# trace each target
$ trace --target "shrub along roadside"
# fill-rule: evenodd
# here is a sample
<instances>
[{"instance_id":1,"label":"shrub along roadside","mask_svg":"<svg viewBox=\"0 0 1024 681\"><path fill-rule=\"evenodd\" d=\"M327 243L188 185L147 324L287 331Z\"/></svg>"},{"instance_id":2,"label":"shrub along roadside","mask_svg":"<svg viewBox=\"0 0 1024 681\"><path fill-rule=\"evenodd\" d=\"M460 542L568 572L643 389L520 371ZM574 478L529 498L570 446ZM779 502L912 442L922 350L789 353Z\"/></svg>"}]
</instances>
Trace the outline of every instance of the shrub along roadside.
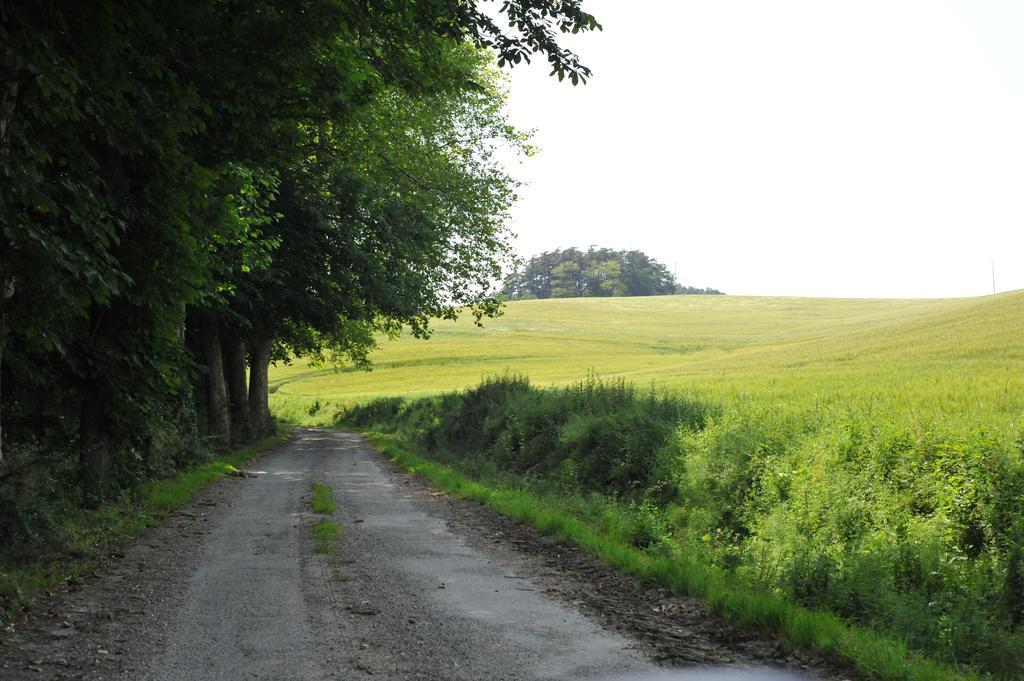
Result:
<instances>
[{"instance_id":1,"label":"shrub along roadside","mask_svg":"<svg viewBox=\"0 0 1024 681\"><path fill-rule=\"evenodd\" d=\"M29 609L39 593L66 583L71 583L94 571L99 563L122 543L144 532L209 484L232 473L258 454L286 441L287 434L278 434L267 438L166 479L145 483L125 493L119 501L106 504L95 509L70 508L60 520L63 540L60 545L38 550L35 555L0 556L0 622L7 622Z\"/></svg>"},{"instance_id":2,"label":"shrub along roadside","mask_svg":"<svg viewBox=\"0 0 1024 681\"><path fill-rule=\"evenodd\" d=\"M997 428L969 419L903 418L865 404L821 401L793 406L741 395L714 403L693 395L654 394L621 382L602 382L592 377L568 388L535 388L522 377L506 374L464 391L410 400L382 399L347 409L338 422L359 428L398 434L416 450L475 479L529 489L559 499L560 507L637 549L712 566L752 592L773 594L797 606L828 613L902 641L915 654L1006 679L1024 679L1024 474L1024 434L1014 427Z\"/></svg>"},{"instance_id":3,"label":"shrub along roadside","mask_svg":"<svg viewBox=\"0 0 1024 681\"><path fill-rule=\"evenodd\" d=\"M809 610L770 594L756 592L745 588L726 572L709 565L645 551L613 537L566 511L561 499L538 495L521 487L491 486L472 479L451 467L410 452L411 445L396 436L380 433L366 433L379 450L411 473L427 478L443 489L460 497L483 503L501 513L530 524L542 532L570 542L615 567L641 576L675 591L705 598L713 610L749 627L780 635L784 643L795 648L813 648L832 655L851 666L865 678L887 681L962 681L982 678L974 673L960 671L951 666L913 655L898 641L870 630L850 625L833 615Z\"/></svg>"}]
</instances>

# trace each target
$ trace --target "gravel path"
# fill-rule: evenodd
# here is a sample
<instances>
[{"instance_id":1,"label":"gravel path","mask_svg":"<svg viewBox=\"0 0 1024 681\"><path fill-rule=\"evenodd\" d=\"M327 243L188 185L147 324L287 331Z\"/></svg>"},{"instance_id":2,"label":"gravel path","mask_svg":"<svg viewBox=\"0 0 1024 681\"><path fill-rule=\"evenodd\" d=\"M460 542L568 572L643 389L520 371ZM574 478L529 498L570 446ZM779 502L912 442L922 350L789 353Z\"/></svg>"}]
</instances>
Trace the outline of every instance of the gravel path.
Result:
<instances>
[{"instance_id":1,"label":"gravel path","mask_svg":"<svg viewBox=\"0 0 1024 681\"><path fill-rule=\"evenodd\" d=\"M699 601L677 597L643 585L488 509L435 492L423 482L392 468L359 436L335 431L301 430L291 442L250 465L256 477L225 480L200 494L193 502L116 557L96 578L46 599L29 620L8 633L0 657L0 679L140 679L148 681L207 679L517 679L592 679L655 670L655 661L669 665L718 664L803 668L822 678L843 678L812 660L785 655L774 643L741 634L706 613ZM309 509L312 483L321 481L333 487L342 535L331 554L315 553L310 530L319 517Z\"/></svg>"},{"instance_id":2,"label":"gravel path","mask_svg":"<svg viewBox=\"0 0 1024 681\"><path fill-rule=\"evenodd\" d=\"M331 477L346 538L342 546L342 564L335 568L336 595L345 615L340 620L342 638L353 643L351 664L358 669L388 678L431 679L581 679L620 670L636 670L650 667L623 636L604 631L574 611L540 594L539 589L517 573L516 561L470 546L443 521L429 514L415 503L425 494L421 489L399 484L360 437L342 433L324 433L319 436L338 448Z\"/></svg>"}]
</instances>

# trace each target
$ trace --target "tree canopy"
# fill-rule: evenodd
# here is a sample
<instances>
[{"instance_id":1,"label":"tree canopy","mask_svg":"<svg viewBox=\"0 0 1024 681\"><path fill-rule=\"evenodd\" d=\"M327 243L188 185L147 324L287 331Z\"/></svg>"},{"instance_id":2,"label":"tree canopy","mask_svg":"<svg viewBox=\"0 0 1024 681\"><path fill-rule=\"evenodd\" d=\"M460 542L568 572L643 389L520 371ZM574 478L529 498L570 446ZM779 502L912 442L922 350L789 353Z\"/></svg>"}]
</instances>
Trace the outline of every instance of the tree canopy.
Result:
<instances>
[{"instance_id":1,"label":"tree canopy","mask_svg":"<svg viewBox=\"0 0 1024 681\"><path fill-rule=\"evenodd\" d=\"M532 257L505 277L501 294L512 299L625 296L642 296L680 294L722 294L714 289L679 285L674 274L662 264L639 251L616 250L592 247L586 251L571 248L546 252Z\"/></svg>"},{"instance_id":2,"label":"tree canopy","mask_svg":"<svg viewBox=\"0 0 1024 681\"><path fill-rule=\"evenodd\" d=\"M93 500L120 486L196 459L206 442L222 448L270 429L266 364L276 358L338 354L363 362L377 335L409 325L417 335L429 335L429 320L469 311L479 317L497 312L490 285L510 259L505 221L517 185L496 160L499 146L524 154L528 140L503 116L504 86L500 68L541 56L557 78L584 83L591 73L557 36L601 28L579 1L510 0L488 14L472 0L383 1L295 0L44 3L16 0L0 8L0 513L0 533L32 535L23 481L37 475L78 488Z\"/></svg>"}]
</instances>

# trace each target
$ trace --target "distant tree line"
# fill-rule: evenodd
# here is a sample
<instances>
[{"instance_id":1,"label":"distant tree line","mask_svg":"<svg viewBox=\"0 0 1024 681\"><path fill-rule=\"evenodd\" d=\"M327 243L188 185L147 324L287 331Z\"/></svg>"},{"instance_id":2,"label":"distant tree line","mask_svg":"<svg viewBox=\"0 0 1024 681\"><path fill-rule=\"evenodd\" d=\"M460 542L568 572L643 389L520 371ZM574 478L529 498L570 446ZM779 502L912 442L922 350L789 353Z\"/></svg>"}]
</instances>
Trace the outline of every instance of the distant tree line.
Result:
<instances>
[{"instance_id":1,"label":"distant tree line","mask_svg":"<svg viewBox=\"0 0 1024 681\"><path fill-rule=\"evenodd\" d=\"M701 294L722 295L720 290L679 285L674 274L663 265L642 252L592 247L585 252L575 248L545 252L531 258L504 279L501 294L510 299L589 297L644 296L681 294Z\"/></svg>"}]
</instances>

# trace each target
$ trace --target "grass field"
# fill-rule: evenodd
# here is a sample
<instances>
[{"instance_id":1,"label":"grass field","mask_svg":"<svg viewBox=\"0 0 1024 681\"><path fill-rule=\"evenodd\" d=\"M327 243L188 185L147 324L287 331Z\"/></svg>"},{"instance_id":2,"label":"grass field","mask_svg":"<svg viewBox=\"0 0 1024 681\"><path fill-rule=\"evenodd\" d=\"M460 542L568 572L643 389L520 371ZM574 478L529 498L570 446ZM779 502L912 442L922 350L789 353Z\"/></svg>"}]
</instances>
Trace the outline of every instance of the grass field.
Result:
<instances>
[{"instance_id":1,"label":"grass field","mask_svg":"<svg viewBox=\"0 0 1024 681\"><path fill-rule=\"evenodd\" d=\"M271 374L272 408L288 422L333 424L339 421L393 433L421 453L482 482L536 490L602 535L660 560L693 561L730 583L875 630L951 665L964 664L1005 679L1024 678L1024 291L982 298L939 300L848 300L703 296L510 302L504 316L477 328L469 321L439 322L433 339L382 342L370 373L343 368L276 367ZM939 677L910 674L911 664L868 675L883 679ZM873 663L875 653L842 653L860 668ZM832 651L827 625L814 633ZM770 621L774 610L757 608L759 618Z\"/></svg>"},{"instance_id":2,"label":"grass field","mask_svg":"<svg viewBox=\"0 0 1024 681\"><path fill-rule=\"evenodd\" d=\"M545 300L509 303L503 316L476 328L470 320L437 323L435 335L427 342L410 338L384 342L373 356L375 369L369 373L348 368L312 368L301 362L271 369L272 408L282 416L305 423L328 422L337 407L383 396L420 396L473 386L484 377L512 370L527 375L534 385L566 385L594 372L603 378L617 377L676 390L697 391L713 399L755 398L789 404L832 403L897 412L904 416L966 419L999 427L1014 424L1024 411L1024 291L982 298L939 300L861 300L711 296Z\"/></svg>"}]
</instances>

